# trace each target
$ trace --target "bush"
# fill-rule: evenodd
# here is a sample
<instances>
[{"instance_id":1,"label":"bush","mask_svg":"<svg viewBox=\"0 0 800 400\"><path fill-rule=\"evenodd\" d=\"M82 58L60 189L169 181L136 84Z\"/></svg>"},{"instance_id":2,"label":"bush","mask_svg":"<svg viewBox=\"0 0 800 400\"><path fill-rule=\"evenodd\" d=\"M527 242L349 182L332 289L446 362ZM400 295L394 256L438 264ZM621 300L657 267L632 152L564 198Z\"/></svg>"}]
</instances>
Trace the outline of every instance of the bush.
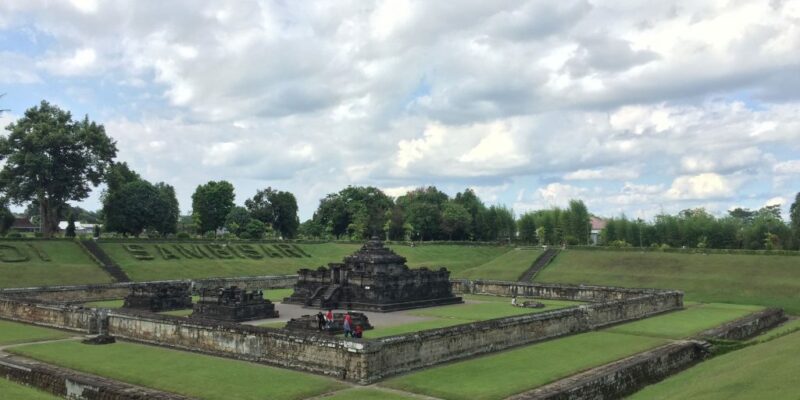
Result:
<instances>
[{"instance_id":1,"label":"bush","mask_svg":"<svg viewBox=\"0 0 800 400\"><path fill-rule=\"evenodd\" d=\"M22 234L18 232L13 232L11 233L10 233L5 237L10 238L22 238Z\"/></svg>"},{"instance_id":2,"label":"bush","mask_svg":"<svg viewBox=\"0 0 800 400\"><path fill-rule=\"evenodd\" d=\"M192 237L186 232L179 232L178 234L177 232L176 238L180 240L188 240Z\"/></svg>"}]
</instances>

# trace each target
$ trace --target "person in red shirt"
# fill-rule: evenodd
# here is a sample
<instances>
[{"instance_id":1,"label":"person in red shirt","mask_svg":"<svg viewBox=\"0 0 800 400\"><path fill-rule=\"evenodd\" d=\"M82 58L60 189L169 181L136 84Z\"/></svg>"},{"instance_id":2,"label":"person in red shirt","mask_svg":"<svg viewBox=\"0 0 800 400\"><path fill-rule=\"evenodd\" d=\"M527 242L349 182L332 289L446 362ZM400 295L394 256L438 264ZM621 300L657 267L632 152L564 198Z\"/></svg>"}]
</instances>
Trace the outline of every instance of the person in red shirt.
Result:
<instances>
[{"instance_id":1,"label":"person in red shirt","mask_svg":"<svg viewBox=\"0 0 800 400\"><path fill-rule=\"evenodd\" d=\"M333 325L334 318L333 314L332 309L329 309L325 316L326 324L326 329L331 329Z\"/></svg>"},{"instance_id":2,"label":"person in red shirt","mask_svg":"<svg viewBox=\"0 0 800 400\"><path fill-rule=\"evenodd\" d=\"M343 323L344 337L349 337L347 336L353 337L352 326L352 318L348 311L344 317Z\"/></svg>"},{"instance_id":3,"label":"person in red shirt","mask_svg":"<svg viewBox=\"0 0 800 400\"><path fill-rule=\"evenodd\" d=\"M363 334L363 327L359 324L360 325L356 325L354 333L355 338L362 338Z\"/></svg>"}]
</instances>

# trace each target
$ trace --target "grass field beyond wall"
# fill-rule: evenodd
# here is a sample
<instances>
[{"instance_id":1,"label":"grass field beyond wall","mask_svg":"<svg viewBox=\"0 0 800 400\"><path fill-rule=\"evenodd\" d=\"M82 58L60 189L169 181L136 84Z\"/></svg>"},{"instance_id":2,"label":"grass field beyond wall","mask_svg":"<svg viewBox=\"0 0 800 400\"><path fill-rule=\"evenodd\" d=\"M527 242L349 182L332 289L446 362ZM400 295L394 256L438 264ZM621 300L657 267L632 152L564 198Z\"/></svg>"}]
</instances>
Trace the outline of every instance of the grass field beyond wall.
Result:
<instances>
[{"instance_id":1,"label":"grass field beyond wall","mask_svg":"<svg viewBox=\"0 0 800 400\"><path fill-rule=\"evenodd\" d=\"M277 399L302 399L341 389L343 385L331 379L289 370L186 352L123 342L101 346L93 346L74 341L30 345L11 349L15 353L80 371L99 375L129 383L203 399L218 400L239 399L246 400Z\"/></svg>"},{"instance_id":2,"label":"grass field beyond wall","mask_svg":"<svg viewBox=\"0 0 800 400\"><path fill-rule=\"evenodd\" d=\"M15 400L54 400L59 398L44 392L19 384L10 381L0 377L0 399Z\"/></svg>"},{"instance_id":3,"label":"grass field beyond wall","mask_svg":"<svg viewBox=\"0 0 800 400\"><path fill-rule=\"evenodd\" d=\"M294 273L301 268L316 268L332 262L341 262L343 258L359 249L361 245L334 243L312 244L298 244L299 254L281 254L275 244L248 244L252 257L242 252L240 243L232 245L236 255L227 259L217 256L204 244L131 242L127 243L107 242L101 244L101 248L122 267L129 276L138 281L234 276L281 275ZM514 280L529 267L538 255L538 251L518 251L506 246L427 245L423 246L392 246L393 250L408 259L408 265L413 268L426 266L432 268L446 267L453 277L460 277ZM179 250L180 245L193 251L197 245L206 255L199 258L191 258ZM132 251L131 244L139 246Z\"/></svg>"},{"instance_id":4,"label":"grass field beyond wall","mask_svg":"<svg viewBox=\"0 0 800 400\"><path fill-rule=\"evenodd\" d=\"M111 278L92 260L81 249L77 244L71 241L61 240L56 241L34 240L30 241L0 241L0 288L103 283L113 282Z\"/></svg>"},{"instance_id":5,"label":"grass field beyond wall","mask_svg":"<svg viewBox=\"0 0 800 400\"><path fill-rule=\"evenodd\" d=\"M797 400L800 396L800 358L797 353L800 348L800 331L763 343L725 354L699 364L662 382L648 387L629 398L633 400L681 399L706 400L762 399L779 400Z\"/></svg>"},{"instance_id":6,"label":"grass field beyond wall","mask_svg":"<svg viewBox=\"0 0 800 400\"><path fill-rule=\"evenodd\" d=\"M800 314L800 257L794 256L678 254L674 253L567 250L562 252L537 276L536 281L545 282L606 285L613 286L666 288L683 290L688 301L752 304L783 308L791 314Z\"/></svg>"}]
</instances>

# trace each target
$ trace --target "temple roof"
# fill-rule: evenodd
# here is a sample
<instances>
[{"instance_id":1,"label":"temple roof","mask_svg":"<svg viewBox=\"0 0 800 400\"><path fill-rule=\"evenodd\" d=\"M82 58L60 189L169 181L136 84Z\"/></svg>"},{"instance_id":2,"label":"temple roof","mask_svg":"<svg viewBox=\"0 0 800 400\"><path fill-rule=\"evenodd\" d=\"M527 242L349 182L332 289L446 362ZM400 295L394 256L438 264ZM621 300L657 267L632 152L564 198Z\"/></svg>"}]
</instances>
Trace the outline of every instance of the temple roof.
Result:
<instances>
[{"instance_id":1,"label":"temple roof","mask_svg":"<svg viewBox=\"0 0 800 400\"><path fill-rule=\"evenodd\" d=\"M406 258L396 254L390 249L384 246L383 242L374 237L366 243L356 252L351 255L344 258L345 264L406 264Z\"/></svg>"}]
</instances>

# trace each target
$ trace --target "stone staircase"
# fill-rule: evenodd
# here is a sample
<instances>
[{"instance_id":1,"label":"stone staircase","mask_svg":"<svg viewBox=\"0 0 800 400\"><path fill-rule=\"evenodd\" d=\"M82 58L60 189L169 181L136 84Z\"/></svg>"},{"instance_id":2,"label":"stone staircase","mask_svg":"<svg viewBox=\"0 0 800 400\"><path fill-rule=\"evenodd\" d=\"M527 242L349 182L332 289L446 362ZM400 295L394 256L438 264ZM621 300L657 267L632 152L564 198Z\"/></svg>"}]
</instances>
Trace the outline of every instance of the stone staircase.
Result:
<instances>
[{"instance_id":1,"label":"stone staircase","mask_svg":"<svg viewBox=\"0 0 800 400\"><path fill-rule=\"evenodd\" d=\"M100 266L118 282L130 282L131 280L123 270L104 252L94 240L88 240L86 241L82 240L78 241L79 245L97 261Z\"/></svg>"},{"instance_id":2,"label":"stone staircase","mask_svg":"<svg viewBox=\"0 0 800 400\"><path fill-rule=\"evenodd\" d=\"M553 248L549 248L541 254L526 271L522 274L518 280L522 282L531 282L536 275L547 265L556 257L560 250Z\"/></svg>"},{"instance_id":3,"label":"stone staircase","mask_svg":"<svg viewBox=\"0 0 800 400\"><path fill-rule=\"evenodd\" d=\"M318 288L313 295L310 300L305 304L308 306L318 308L324 308L333 307L332 297L334 296L336 292L340 289L340 285L332 284L331 285Z\"/></svg>"}]
</instances>

